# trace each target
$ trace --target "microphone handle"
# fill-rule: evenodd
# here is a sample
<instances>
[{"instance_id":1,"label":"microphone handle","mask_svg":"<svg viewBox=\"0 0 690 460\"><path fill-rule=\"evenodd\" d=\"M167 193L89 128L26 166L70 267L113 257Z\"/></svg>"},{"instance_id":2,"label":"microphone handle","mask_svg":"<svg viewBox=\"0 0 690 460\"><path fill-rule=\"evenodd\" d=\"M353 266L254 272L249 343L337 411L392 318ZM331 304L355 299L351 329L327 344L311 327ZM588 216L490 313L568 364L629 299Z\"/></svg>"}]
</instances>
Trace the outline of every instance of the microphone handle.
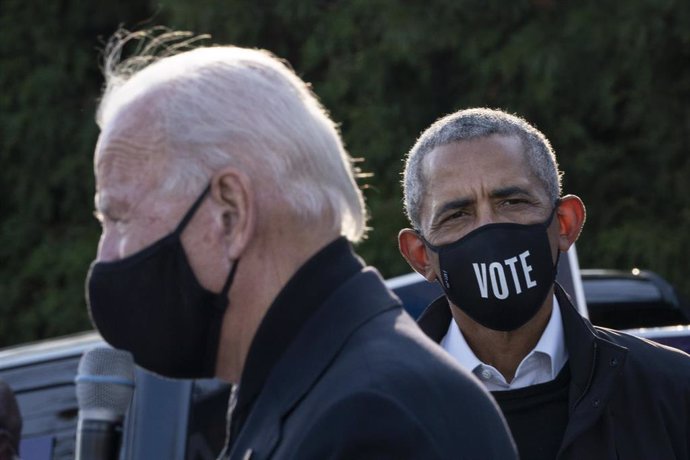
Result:
<instances>
[{"instance_id":1,"label":"microphone handle","mask_svg":"<svg viewBox=\"0 0 690 460\"><path fill-rule=\"evenodd\" d=\"M75 460L117 460L119 457L119 451L121 443L122 431L122 427L120 423L109 421L82 419L78 419Z\"/></svg>"}]
</instances>

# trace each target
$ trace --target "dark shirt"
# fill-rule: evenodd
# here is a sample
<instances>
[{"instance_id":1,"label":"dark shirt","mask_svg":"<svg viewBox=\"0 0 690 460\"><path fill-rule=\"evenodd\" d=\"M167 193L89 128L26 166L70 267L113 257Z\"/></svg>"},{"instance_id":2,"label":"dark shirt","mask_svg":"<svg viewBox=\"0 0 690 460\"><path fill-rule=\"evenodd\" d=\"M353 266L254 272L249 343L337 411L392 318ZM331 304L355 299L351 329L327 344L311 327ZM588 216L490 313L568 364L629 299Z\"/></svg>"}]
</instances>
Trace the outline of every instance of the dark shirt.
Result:
<instances>
[{"instance_id":1,"label":"dark shirt","mask_svg":"<svg viewBox=\"0 0 690 460\"><path fill-rule=\"evenodd\" d=\"M232 441L236 438L250 413L252 406L273 368L292 341L299 333L302 326L336 288L360 271L364 266L346 238L341 237L324 247L304 264L287 283L277 296L264 317L251 344L239 386L236 405L232 415L228 444L232 446Z\"/></svg>"},{"instance_id":2,"label":"dark shirt","mask_svg":"<svg viewBox=\"0 0 690 460\"><path fill-rule=\"evenodd\" d=\"M555 380L540 384L514 390L492 392L505 417L518 448L521 460L552 460L556 458L563 438L568 421L568 401L570 378L570 366L566 363Z\"/></svg>"}]
</instances>

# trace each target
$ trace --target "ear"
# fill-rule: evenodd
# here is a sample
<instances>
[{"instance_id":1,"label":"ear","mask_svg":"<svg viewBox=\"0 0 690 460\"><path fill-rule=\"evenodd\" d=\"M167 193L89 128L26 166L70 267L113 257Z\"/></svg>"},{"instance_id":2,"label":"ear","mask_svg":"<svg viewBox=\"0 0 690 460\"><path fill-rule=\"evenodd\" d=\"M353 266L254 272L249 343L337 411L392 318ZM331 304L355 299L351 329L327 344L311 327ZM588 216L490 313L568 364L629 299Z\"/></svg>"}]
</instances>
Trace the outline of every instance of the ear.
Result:
<instances>
[{"instance_id":1,"label":"ear","mask_svg":"<svg viewBox=\"0 0 690 460\"><path fill-rule=\"evenodd\" d=\"M559 250L565 253L578 238L580 234L586 218L586 212L585 207L581 199L574 195L567 195L562 198L558 207L557 214L559 226Z\"/></svg>"},{"instance_id":2,"label":"ear","mask_svg":"<svg viewBox=\"0 0 690 460\"><path fill-rule=\"evenodd\" d=\"M399 249L402 255L411 267L417 272L423 276L430 282L436 281L436 275L425 245L419 234L415 231L411 229L404 229L399 232L398 237Z\"/></svg>"},{"instance_id":3,"label":"ear","mask_svg":"<svg viewBox=\"0 0 690 460\"><path fill-rule=\"evenodd\" d=\"M211 195L221 214L223 237L226 241L227 255L230 260L237 260L248 245L254 233L256 224L256 206L250 180L246 174L234 168L229 167L218 171L211 180Z\"/></svg>"}]
</instances>

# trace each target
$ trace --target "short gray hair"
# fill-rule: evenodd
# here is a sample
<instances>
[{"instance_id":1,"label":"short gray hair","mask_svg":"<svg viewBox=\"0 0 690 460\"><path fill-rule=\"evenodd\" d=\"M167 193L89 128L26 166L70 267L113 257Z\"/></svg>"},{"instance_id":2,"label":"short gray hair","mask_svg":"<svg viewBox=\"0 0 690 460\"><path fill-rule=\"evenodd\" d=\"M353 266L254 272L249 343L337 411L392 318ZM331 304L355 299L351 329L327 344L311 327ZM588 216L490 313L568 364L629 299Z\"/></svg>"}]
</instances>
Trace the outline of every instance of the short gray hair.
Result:
<instances>
[{"instance_id":1,"label":"short gray hair","mask_svg":"<svg viewBox=\"0 0 690 460\"><path fill-rule=\"evenodd\" d=\"M439 119L421 134L407 156L403 181L405 210L412 226L417 229L421 229L420 210L426 189L426 183L422 168L423 161L427 154L439 147L457 142L487 137L492 135L517 136L523 145L527 161L533 173L542 183L549 198L554 201L561 195L561 176L554 152L549 142L542 133L523 119L499 110L483 108L473 108L456 112Z\"/></svg>"},{"instance_id":2,"label":"short gray hair","mask_svg":"<svg viewBox=\"0 0 690 460\"><path fill-rule=\"evenodd\" d=\"M171 172L162 187L190 193L198 192L214 171L231 164L248 170L303 220L327 225L352 241L361 240L366 228L366 214L363 196L356 183L352 160L345 150L337 127L308 85L303 81L282 61L267 51L230 46L192 47L196 39L190 33L156 30L132 33L119 31L106 49L104 64L105 87L97 114L97 123L102 127L112 120L125 105L148 97L165 133L165 149L172 165ZM122 47L139 41L139 48L133 57L120 61Z\"/></svg>"}]
</instances>

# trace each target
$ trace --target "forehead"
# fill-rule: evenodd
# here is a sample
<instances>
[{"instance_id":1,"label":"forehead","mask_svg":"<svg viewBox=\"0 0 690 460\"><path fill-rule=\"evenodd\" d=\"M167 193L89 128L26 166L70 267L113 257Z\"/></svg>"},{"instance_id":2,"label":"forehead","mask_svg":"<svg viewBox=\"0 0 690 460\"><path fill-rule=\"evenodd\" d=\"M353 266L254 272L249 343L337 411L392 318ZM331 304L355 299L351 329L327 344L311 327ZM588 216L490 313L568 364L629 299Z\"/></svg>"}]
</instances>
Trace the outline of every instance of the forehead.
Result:
<instances>
[{"instance_id":1,"label":"forehead","mask_svg":"<svg viewBox=\"0 0 690 460\"><path fill-rule=\"evenodd\" d=\"M427 154L422 163L422 173L424 177L425 191L422 208L423 214L441 201L453 199L468 199L474 201L489 197L493 191L510 187L517 187L530 190L539 195L543 193L541 184L531 170L526 158L521 140L516 136L491 135L492 136L457 142L437 147Z\"/></svg>"},{"instance_id":2,"label":"forehead","mask_svg":"<svg viewBox=\"0 0 690 460\"><path fill-rule=\"evenodd\" d=\"M163 137L156 118L151 112L136 106L122 108L103 128L98 140L94 157L94 163L97 193L104 196L117 195L127 192L138 195L150 190L158 184L162 178L164 162L164 152Z\"/></svg>"}]
</instances>

